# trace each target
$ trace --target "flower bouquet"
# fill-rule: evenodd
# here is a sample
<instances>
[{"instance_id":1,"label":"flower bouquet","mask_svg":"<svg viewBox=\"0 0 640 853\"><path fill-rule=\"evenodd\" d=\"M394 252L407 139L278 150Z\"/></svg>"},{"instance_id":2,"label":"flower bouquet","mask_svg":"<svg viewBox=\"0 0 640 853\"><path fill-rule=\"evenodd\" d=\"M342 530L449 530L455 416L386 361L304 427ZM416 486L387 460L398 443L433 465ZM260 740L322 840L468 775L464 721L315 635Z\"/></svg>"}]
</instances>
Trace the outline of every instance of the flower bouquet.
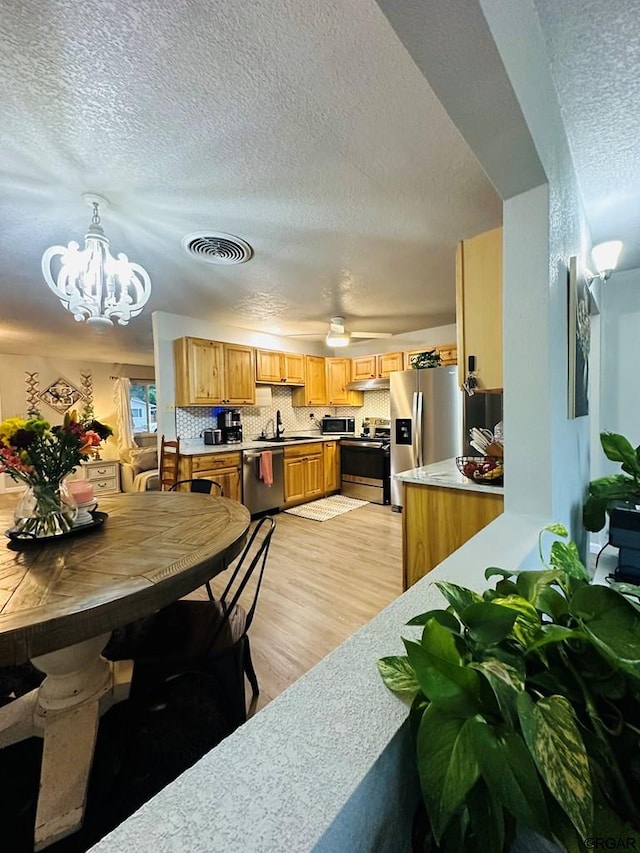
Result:
<instances>
[{"instance_id":1,"label":"flower bouquet","mask_svg":"<svg viewBox=\"0 0 640 853\"><path fill-rule=\"evenodd\" d=\"M29 488L16 507L14 536L41 538L67 533L71 529L77 510L75 503L68 494L63 480L83 461L87 460L102 441L113 433L110 427L96 420L79 420L74 411L65 415L63 425L52 426L38 415L25 420L17 417L7 419L0 424L0 473L7 473L14 481L25 483Z\"/></svg>"}]
</instances>

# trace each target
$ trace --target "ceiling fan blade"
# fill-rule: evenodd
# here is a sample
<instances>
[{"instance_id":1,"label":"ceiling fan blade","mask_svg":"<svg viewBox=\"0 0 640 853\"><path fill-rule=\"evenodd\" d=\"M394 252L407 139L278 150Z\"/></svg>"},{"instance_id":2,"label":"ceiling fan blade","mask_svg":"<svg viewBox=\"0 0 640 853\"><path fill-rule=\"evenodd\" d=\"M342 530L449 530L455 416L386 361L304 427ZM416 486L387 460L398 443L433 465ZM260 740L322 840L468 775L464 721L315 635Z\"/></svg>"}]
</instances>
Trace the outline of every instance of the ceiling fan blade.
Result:
<instances>
[{"instance_id":1,"label":"ceiling fan blade","mask_svg":"<svg viewBox=\"0 0 640 853\"><path fill-rule=\"evenodd\" d=\"M380 339L392 337L392 333L374 332L351 332L351 338L359 338Z\"/></svg>"}]
</instances>

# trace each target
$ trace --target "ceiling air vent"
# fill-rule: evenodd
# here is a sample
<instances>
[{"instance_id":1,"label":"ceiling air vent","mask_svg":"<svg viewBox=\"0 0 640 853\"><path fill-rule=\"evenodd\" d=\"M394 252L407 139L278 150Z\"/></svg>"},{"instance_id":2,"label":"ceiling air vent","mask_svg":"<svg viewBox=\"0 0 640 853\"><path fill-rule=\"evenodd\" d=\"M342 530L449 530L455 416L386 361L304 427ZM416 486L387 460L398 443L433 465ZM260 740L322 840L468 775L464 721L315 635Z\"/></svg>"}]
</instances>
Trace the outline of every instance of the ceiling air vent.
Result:
<instances>
[{"instance_id":1,"label":"ceiling air vent","mask_svg":"<svg viewBox=\"0 0 640 853\"><path fill-rule=\"evenodd\" d=\"M217 264L239 264L247 261L253 256L253 250L251 246L240 238L232 235L223 233L197 232L186 235L182 240L182 246L188 254L208 263Z\"/></svg>"}]
</instances>

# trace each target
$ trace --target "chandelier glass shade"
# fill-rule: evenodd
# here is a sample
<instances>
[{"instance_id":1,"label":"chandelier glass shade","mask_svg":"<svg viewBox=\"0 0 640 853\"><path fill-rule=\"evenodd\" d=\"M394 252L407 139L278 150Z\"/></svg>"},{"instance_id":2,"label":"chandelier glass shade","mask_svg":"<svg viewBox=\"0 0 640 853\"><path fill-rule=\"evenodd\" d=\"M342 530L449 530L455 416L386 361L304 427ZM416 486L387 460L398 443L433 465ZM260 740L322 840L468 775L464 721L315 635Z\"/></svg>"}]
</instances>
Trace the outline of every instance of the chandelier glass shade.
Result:
<instances>
[{"instance_id":1,"label":"chandelier glass shade","mask_svg":"<svg viewBox=\"0 0 640 853\"><path fill-rule=\"evenodd\" d=\"M115 319L119 325L127 325L130 320L139 315L149 299L151 292L151 283L149 275L140 265L130 262L125 254L121 253L114 259L109 250L109 242L100 223L98 201L91 201L93 208L91 223L85 237L85 249L80 249L79 244L73 240L65 247L60 245L51 247L44 252L42 259L42 273L49 287L76 319L97 327L112 326ZM60 267L55 278L52 272L53 265Z\"/></svg>"}]
</instances>

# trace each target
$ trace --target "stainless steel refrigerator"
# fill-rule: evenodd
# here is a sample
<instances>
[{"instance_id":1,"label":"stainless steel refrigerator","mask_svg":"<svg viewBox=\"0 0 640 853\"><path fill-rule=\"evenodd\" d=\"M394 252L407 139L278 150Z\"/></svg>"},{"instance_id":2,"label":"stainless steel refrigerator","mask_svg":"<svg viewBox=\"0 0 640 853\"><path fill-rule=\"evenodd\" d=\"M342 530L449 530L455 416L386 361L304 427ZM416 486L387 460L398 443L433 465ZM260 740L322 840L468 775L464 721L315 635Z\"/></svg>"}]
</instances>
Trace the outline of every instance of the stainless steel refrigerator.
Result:
<instances>
[{"instance_id":1,"label":"stainless steel refrigerator","mask_svg":"<svg viewBox=\"0 0 640 853\"><path fill-rule=\"evenodd\" d=\"M463 431L463 407L462 392L458 386L457 367L453 366L394 372L390 374L391 438L391 505L398 511L402 506L402 483L393 479L393 474L462 455Z\"/></svg>"}]
</instances>

